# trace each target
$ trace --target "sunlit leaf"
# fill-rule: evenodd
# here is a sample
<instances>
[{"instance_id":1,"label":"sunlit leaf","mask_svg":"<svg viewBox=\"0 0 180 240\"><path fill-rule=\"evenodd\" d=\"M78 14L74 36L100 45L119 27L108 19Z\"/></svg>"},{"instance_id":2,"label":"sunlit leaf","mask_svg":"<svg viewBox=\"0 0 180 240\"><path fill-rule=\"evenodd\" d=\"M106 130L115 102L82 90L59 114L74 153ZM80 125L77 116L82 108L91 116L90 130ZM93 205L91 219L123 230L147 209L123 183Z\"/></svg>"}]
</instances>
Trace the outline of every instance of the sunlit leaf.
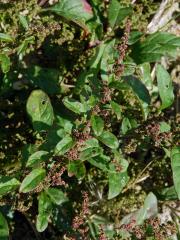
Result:
<instances>
[{"instance_id":1,"label":"sunlit leaf","mask_svg":"<svg viewBox=\"0 0 180 240\"><path fill-rule=\"evenodd\" d=\"M171 164L173 175L173 180L175 188L176 191L179 199L180 199L180 146L177 146L173 148L171 152Z\"/></svg>"},{"instance_id":2,"label":"sunlit leaf","mask_svg":"<svg viewBox=\"0 0 180 240\"><path fill-rule=\"evenodd\" d=\"M0 239L3 240L8 240L9 238L9 229L8 224L5 218L0 211Z\"/></svg>"},{"instance_id":3,"label":"sunlit leaf","mask_svg":"<svg viewBox=\"0 0 180 240\"><path fill-rule=\"evenodd\" d=\"M13 191L17 189L19 187L20 183L16 178L9 179L9 177L3 177L5 176L1 177L0 178L0 196L2 196L8 194L8 193Z\"/></svg>"},{"instance_id":4,"label":"sunlit leaf","mask_svg":"<svg viewBox=\"0 0 180 240\"><path fill-rule=\"evenodd\" d=\"M104 131L98 138L101 142L110 148L115 149L117 149L119 147L119 143L118 140L115 135L108 131Z\"/></svg>"}]
</instances>

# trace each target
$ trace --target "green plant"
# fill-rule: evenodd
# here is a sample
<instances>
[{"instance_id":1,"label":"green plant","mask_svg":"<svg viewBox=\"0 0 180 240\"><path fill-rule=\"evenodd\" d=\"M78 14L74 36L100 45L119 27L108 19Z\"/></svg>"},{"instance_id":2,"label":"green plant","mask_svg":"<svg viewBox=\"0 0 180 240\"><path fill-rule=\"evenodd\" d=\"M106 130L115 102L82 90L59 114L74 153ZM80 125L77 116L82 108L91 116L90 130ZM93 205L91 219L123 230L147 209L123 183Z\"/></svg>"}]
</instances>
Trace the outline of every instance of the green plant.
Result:
<instances>
[{"instance_id":1,"label":"green plant","mask_svg":"<svg viewBox=\"0 0 180 240\"><path fill-rule=\"evenodd\" d=\"M168 233L164 234L165 225L161 229L154 225L158 220L153 217L158 213L157 198L162 201L168 199L168 191L173 188L164 189L164 181L168 181L168 187L174 186L169 199L178 199L180 195L179 188L180 174L179 165L180 153L178 120L171 109L176 99L171 76L161 62L161 57L168 57L172 62L176 61L180 38L168 32L158 32L147 34L136 28L136 20L133 16L137 7L129 2L114 0L101 2L97 0L60 0L51 7L46 2L41 8L35 0L26 3L0 3L2 8L0 34L1 91L0 95L1 117L1 166L0 189L1 204L0 223L0 237L6 240L13 228L14 220L13 215L19 210L33 226L35 221L37 231L33 228L36 235L47 230L49 222L62 239L121 239L125 238L140 239L164 239L169 237ZM153 176L149 182L155 181L150 188L146 183L136 200L135 187L146 172L152 173L151 168L160 172L159 176ZM138 210L126 216L128 204L131 211L131 196ZM170 234L174 234L175 230L171 225ZM153 78L151 72L155 68ZM120 213L125 217L121 220ZM35 210L37 216L32 216ZM169 167L171 163L172 175Z\"/></svg>"}]
</instances>

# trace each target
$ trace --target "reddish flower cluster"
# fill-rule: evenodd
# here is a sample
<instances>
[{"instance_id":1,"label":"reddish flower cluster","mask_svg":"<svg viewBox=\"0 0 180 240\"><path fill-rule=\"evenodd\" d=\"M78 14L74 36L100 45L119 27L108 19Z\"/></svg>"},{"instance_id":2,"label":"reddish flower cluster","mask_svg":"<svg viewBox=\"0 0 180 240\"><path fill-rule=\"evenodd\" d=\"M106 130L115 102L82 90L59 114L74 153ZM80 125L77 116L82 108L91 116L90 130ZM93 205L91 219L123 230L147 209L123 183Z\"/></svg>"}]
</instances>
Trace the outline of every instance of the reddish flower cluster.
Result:
<instances>
[{"instance_id":1,"label":"reddish flower cluster","mask_svg":"<svg viewBox=\"0 0 180 240\"><path fill-rule=\"evenodd\" d=\"M62 178L63 173L66 171L66 167L64 166L60 167L60 165L58 164L54 164L54 165L50 170L47 177L48 182L50 182L50 185L55 186L63 186L68 187L68 185Z\"/></svg>"},{"instance_id":2,"label":"reddish flower cluster","mask_svg":"<svg viewBox=\"0 0 180 240\"><path fill-rule=\"evenodd\" d=\"M101 99L101 103L104 104L109 103L107 102L111 101L112 90L106 85L108 84L104 84L102 92L103 97Z\"/></svg>"},{"instance_id":3,"label":"reddish flower cluster","mask_svg":"<svg viewBox=\"0 0 180 240\"><path fill-rule=\"evenodd\" d=\"M124 70L124 65L122 63L125 57L128 47L128 41L131 28L131 23L129 19L128 19L126 23L124 34L124 36L122 38L122 42L118 47L119 54L119 58L117 60L117 64L116 62L117 67L116 72L116 76L119 77L121 76Z\"/></svg>"},{"instance_id":4,"label":"reddish flower cluster","mask_svg":"<svg viewBox=\"0 0 180 240\"><path fill-rule=\"evenodd\" d=\"M107 240L104 230L102 225L100 225L99 236L99 240Z\"/></svg>"},{"instance_id":5,"label":"reddish flower cluster","mask_svg":"<svg viewBox=\"0 0 180 240\"><path fill-rule=\"evenodd\" d=\"M115 169L117 172L121 172L123 168L122 167L116 159L113 159L112 161L113 165L114 163Z\"/></svg>"}]
</instances>

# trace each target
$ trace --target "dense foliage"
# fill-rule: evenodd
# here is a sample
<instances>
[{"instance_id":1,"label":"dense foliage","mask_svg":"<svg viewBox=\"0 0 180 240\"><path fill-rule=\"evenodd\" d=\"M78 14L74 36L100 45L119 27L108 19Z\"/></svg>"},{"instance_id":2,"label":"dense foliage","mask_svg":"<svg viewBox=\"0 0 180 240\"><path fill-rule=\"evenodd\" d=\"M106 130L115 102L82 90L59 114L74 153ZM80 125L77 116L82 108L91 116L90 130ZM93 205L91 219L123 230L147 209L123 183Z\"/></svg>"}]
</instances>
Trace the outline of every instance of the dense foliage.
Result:
<instances>
[{"instance_id":1,"label":"dense foliage","mask_svg":"<svg viewBox=\"0 0 180 240\"><path fill-rule=\"evenodd\" d=\"M147 24L159 6L156 1L131 1L71 0L47 1L5 1L0 2L0 68L0 141L0 239L6 240L11 236L15 239L100 239L177 239L172 237L178 236L178 214L170 203L180 198L180 135L178 95L179 84L172 81L172 71L175 67L180 45L180 38L173 34L162 30L147 34ZM173 213L173 221L162 223L157 214L165 203Z\"/></svg>"}]
</instances>

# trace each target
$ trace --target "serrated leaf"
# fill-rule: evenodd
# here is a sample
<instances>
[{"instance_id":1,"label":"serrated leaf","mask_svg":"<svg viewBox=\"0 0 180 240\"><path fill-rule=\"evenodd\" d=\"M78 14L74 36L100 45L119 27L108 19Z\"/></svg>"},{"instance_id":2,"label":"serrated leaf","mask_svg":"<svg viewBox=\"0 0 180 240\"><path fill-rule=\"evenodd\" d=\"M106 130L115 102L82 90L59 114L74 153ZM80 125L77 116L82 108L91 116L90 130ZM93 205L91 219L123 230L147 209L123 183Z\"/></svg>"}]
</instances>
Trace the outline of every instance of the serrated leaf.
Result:
<instances>
[{"instance_id":1,"label":"serrated leaf","mask_svg":"<svg viewBox=\"0 0 180 240\"><path fill-rule=\"evenodd\" d=\"M13 41L13 39L9 34L1 33L0 34L0 41L11 42Z\"/></svg>"},{"instance_id":2,"label":"serrated leaf","mask_svg":"<svg viewBox=\"0 0 180 240\"><path fill-rule=\"evenodd\" d=\"M15 178L9 179L6 177L1 177L0 180L0 196L2 196L8 194L8 193L13 191L17 189L20 184L20 182Z\"/></svg>"},{"instance_id":3,"label":"serrated leaf","mask_svg":"<svg viewBox=\"0 0 180 240\"><path fill-rule=\"evenodd\" d=\"M108 131L104 131L98 138L101 142L110 148L115 149L117 149L119 147L119 143L118 140L115 135Z\"/></svg>"},{"instance_id":4,"label":"serrated leaf","mask_svg":"<svg viewBox=\"0 0 180 240\"><path fill-rule=\"evenodd\" d=\"M34 189L38 186L41 181L43 181L46 175L46 173L45 169L40 168L36 168L38 169L35 169L26 176L21 184L20 189L19 191L25 193L26 193L33 190Z\"/></svg>"},{"instance_id":5,"label":"serrated leaf","mask_svg":"<svg viewBox=\"0 0 180 240\"><path fill-rule=\"evenodd\" d=\"M87 31L86 21L90 20L93 16L93 13L91 7L87 1L85 0L62 0L58 3L47 9L48 10L52 11L57 14L67 19L68 20L75 22L77 24Z\"/></svg>"},{"instance_id":6,"label":"serrated leaf","mask_svg":"<svg viewBox=\"0 0 180 240\"><path fill-rule=\"evenodd\" d=\"M80 179L84 178L86 173L86 169L84 164L81 160L77 160L75 161L70 162L72 161L70 161L68 165L68 175L70 176L74 175L79 179Z\"/></svg>"},{"instance_id":7,"label":"serrated leaf","mask_svg":"<svg viewBox=\"0 0 180 240\"><path fill-rule=\"evenodd\" d=\"M171 151L171 164L173 175L173 180L176 192L177 192L179 200L180 198L180 146L178 146L174 147Z\"/></svg>"},{"instance_id":8,"label":"serrated leaf","mask_svg":"<svg viewBox=\"0 0 180 240\"><path fill-rule=\"evenodd\" d=\"M51 200L54 204L61 205L63 203L68 201L68 199L60 189L54 188L48 188L46 191L46 192L50 198Z\"/></svg>"},{"instance_id":9,"label":"serrated leaf","mask_svg":"<svg viewBox=\"0 0 180 240\"><path fill-rule=\"evenodd\" d=\"M2 53L1 55L0 53L0 61L2 72L5 73L9 72L11 63L10 60L10 59L7 55Z\"/></svg>"},{"instance_id":10,"label":"serrated leaf","mask_svg":"<svg viewBox=\"0 0 180 240\"><path fill-rule=\"evenodd\" d=\"M117 196L121 193L122 190L126 185L129 180L129 178L126 171L124 172L117 172L116 173L115 168L113 164L110 164L110 170L111 170L108 174L109 188L108 195L108 199L111 199Z\"/></svg>"},{"instance_id":11,"label":"serrated leaf","mask_svg":"<svg viewBox=\"0 0 180 240\"><path fill-rule=\"evenodd\" d=\"M62 155L67 152L71 147L72 149L72 147L74 143L73 139L68 135L66 136L59 142L58 143L55 148L55 154Z\"/></svg>"},{"instance_id":12,"label":"serrated leaf","mask_svg":"<svg viewBox=\"0 0 180 240\"><path fill-rule=\"evenodd\" d=\"M51 102L47 94L41 90L36 90L32 91L27 101L26 108L28 114L32 122L34 129L38 131L45 130L51 126L52 126L54 119L54 115L53 108L51 104Z\"/></svg>"},{"instance_id":13,"label":"serrated leaf","mask_svg":"<svg viewBox=\"0 0 180 240\"><path fill-rule=\"evenodd\" d=\"M9 238L9 229L8 224L5 218L1 212L0 213L0 239L3 240L8 240Z\"/></svg>"},{"instance_id":14,"label":"serrated leaf","mask_svg":"<svg viewBox=\"0 0 180 240\"><path fill-rule=\"evenodd\" d=\"M91 122L92 128L94 132L94 133L96 136L100 136L103 131L104 127L104 121L101 117L93 115L91 118Z\"/></svg>"},{"instance_id":15,"label":"serrated leaf","mask_svg":"<svg viewBox=\"0 0 180 240\"><path fill-rule=\"evenodd\" d=\"M123 6L121 3L116 0L111 0L108 11L108 17L109 23L112 29L113 28L117 25L118 27L120 24L125 18L126 17L132 13L132 8L131 6L127 7Z\"/></svg>"},{"instance_id":16,"label":"serrated leaf","mask_svg":"<svg viewBox=\"0 0 180 240\"><path fill-rule=\"evenodd\" d=\"M40 150L42 151L38 151L32 154L28 159L26 166L29 167L33 166L35 164L39 163L45 159L43 157L47 155L49 153L46 151Z\"/></svg>"},{"instance_id":17,"label":"serrated leaf","mask_svg":"<svg viewBox=\"0 0 180 240\"><path fill-rule=\"evenodd\" d=\"M172 82L171 78L169 74L163 66L159 65L157 65L156 74L157 74L157 78L158 88L162 104L161 105L161 110L162 110L170 106L171 106L174 101L174 96Z\"/></svg>"}]
</instances>

